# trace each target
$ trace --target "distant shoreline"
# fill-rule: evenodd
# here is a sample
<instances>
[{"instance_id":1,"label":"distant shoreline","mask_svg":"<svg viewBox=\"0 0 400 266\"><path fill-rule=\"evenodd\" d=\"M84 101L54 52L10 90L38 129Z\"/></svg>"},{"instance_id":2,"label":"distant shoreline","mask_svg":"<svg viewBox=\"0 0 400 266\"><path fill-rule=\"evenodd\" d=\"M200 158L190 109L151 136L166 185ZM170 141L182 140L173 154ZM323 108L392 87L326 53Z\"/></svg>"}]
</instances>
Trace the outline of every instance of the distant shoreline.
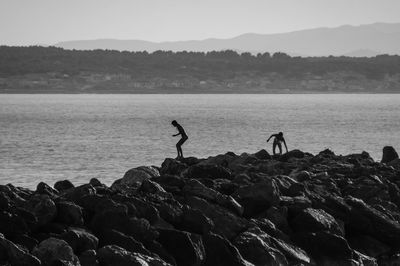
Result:
<instances>
[{"instance_id":1,"label":"distant shoreline","mask_svg":"<svg viewBox=\"0 0 400 266\"><path fill-rule=\"evenodd\" d=\"M389 91L387 92L294 92L296 93L288 92L271 92L267 93L263 92L253 92L249 93L245 92L241 93L242 92L209 92L201 93L195 92L191 93L185 92L172 92L168 93L160 92L148 92L144 93L140 92L135 93L135 92L130 93L124 92L103 92L105 93L97 92L92 92L94 93L86 92L79 93L75 92L0 92L0 95L236 95L283 95L305 95L309 94L320 95L330 95L341 94L358 95L365 94L363 95L372 94L400 94L400 91L397 92Z\"/></svg>"}]
</instances>

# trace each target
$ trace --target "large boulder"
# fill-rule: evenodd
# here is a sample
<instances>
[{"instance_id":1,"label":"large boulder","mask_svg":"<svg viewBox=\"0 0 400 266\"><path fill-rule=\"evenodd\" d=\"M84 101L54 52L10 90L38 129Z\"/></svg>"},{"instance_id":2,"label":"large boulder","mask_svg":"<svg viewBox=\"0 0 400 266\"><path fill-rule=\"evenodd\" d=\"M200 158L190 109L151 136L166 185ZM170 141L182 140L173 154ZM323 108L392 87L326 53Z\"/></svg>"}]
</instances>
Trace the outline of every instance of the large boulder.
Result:
<instances>
[{"instance_id":1,"label":"large boulder","mask_svg":"<svg viewBox=\"0 0 400 266\"><path fill-rule=\"evenodd\" d=\"M127 171L124 175L122 179L119 179L114 182L111 186L112 189L122 190L126 190L128 188L138 188L142 183L145 180L151 179L151 178L160 176L160 173L158 169L154 167L144 166L139 166L141 167L134 168Z\"/></svg>"},{"instance_id":2,"label":"large boulder","mask_svg":"<svg viewBox=\"0 0 400 266\"><path fill-rule=\"evenodd\" d=\"M326 232L322 231L321 232L311 233L310 232L298 233L293 236L294 241L302 248L310 254L315 260L317 265L347 265L352 258L353 253L346 240L346 239L340 236Z\"/></svg>"},{"instance_id":3,"label":"large boulder","mask_svg":"<svg viewBox=\"0 0 400 266\"><path fill-rule=\"evenodd\" d=\"M60 192L65 191L67 190L76 187L70 182L72 181L66 180L61 180L63 181L58 181L54 184L54 188L58 191Z\"/></svg>"},{"instance_id":4,"label":"large boulder","mask_svg":"<svg viewBox=\"0 0 400 266\"><path fill-rule=\"evenodd\" d=\"M259 151L254 154L254 155L257 159L264 160L268 160L272 158L270 154L264 149L263 149Z\"/></svg>"},{"instance_id":5,"label":"large boulder","mask_svg":"<svg viewBox=\"0 0 400 266\"><path fill-rule=\"evenodd\" d=\"M214 226L214 224L211 219L210 219L200 211L201 210L189 208L186 206L187 207L183 208L182 220L181 224L179 228L187 231L199 234L205 234L210 232Z\"/></svg>"},{"instance_id":6,"label":"large boulder","mask_svg":"<svg viewBox=\"0 0 400 266\"><path fill-rule=\"evenodd\" d=\"M57 211L56 221L69 225L78 226L83 225L84 220L83 219L83 215L82 208L74 203L65 201L61 201L56 203Z\"/></svg>"},{"instance_id":7,"label":"large boulder","mask_svg":"<svg viewBox=\"0 0 400 266\"><path fill-rule=\"evenodd\" d=\"M252 263L256 265L269 265L273 266L284 265L289 265L284 255L280 251L273 248L266 242L264 240L269 241L264 238L263 239L252 232L246 232L242 233L237 237L233 243L238 249L243 258Z\"/></svg>"},{"instance_id":8,"label":"large boulder","mask_svg":"<svg viewBox=\"0 0 400 266\"><path fill-rule=\"evenodd\" d=\"M33 211L38 220L38 224L41 226L45 225L51 222L56 218L57 214L57 208L53 200L51 199L46 195L46 196L42 197L39 202L35 205Z\"/></svg>"},{"instance_id":9,"label":"large boulder","mask_svg":"<svg viewBox=\"0 0 400 266\"><path fill-rule=\"evenodd\" d=\"M205 266L213 266L217 265L222 266L249 266L253 265L243 259L243 258L235 246L234 246L226 239L219 235L213 234L208 234L203 237L204 246L206 251L206 259L204 263Z\"/></svg>"},{"instance_id":10,"label":"large boulder","mask_svg":"<svg viewBox=\"0 0 400 266\"><path fill-rule=\"evenodd\" d=\"M148 266L146 265L153 266L171 266L169 264L159 258L152 257L148 256L138 253L130 252L122 248L115 245L110 245L103 247L98 250L98 257L100 265L115 266Z\"/></svg>"},{"instance_id":11,"label":"large boulder","mask_svg":"<svg viewBox=\"0 0 400 266\"><path fill-rule=\"evenodd\" d=\"M285 256L288 261L289 265L294 265L309 264L311 261L311 259L307 253L302 249L296 246L288 241L288 242L283 241L283 240L272 237L271 238L271 244Z\"/></svg>"},{"instance_id":12,"label":"large boulder","mask_svg":"<svg viewBox=\"0 0 400 266\"><path fill-rule=\"evenodd\" d=\"M299 150L295 149L296 150L292 150L280 156L279 160L282 161L286 162L290 159L292 158L296 158L301 159L299 158L304 158L305 154L305 153Z\"/></svg>"},{"instance_id":13,"label":"large boulder","mask_svg":"<svg viewBox=\"0 0 400 266\"><path fill-rule=\"evenodd\" d=\"M71 228L66 232L61 235L61 238L67 242L72 248L76 254L79 254L87 250L96 250L98 245L98 238L89 232L83 229L74 228Z\"/></svg>"},{"instance_id":14,"label":"large boulder","mask_svg":"<svg viewBox=\"0 0 400 266\"><path fill-rule=\"evenodd\" d=\"M16 214L3 211L4 212L0 212L0 233L4 234L7 237L11 237L19 234L23 234L29 232L29 228L27 224L22 217Z\"/></svg>"},{"instance_id":15,"label":"large boulder","mask_svg":"<svg viewBox=\"0 0 400 266\"><path fill-rule=\"evenodd\" d=\"M188 266L192 265L195 266L201 266L205 258L205 252L202 241L200 236L195 234L189 234L191 233L181 231L164 229L158 229L159 235L158 240L171 255L176 259L177 265Z\"/></svg>"},{"instance_id":16,"label":"large boulder","mask_svg":"<svg viewBox=\"0 0 400 266\"><path fill-rule=\"evenodd\" d=\"M77 256L73 253L73 249L69 246L67 242L63 240L51 237L41 242L32 252L32 254L40 259L43 265L52 265L57 262L61 261L65 263L64 265L76 266L80 266L79 260Z\"/></svg>"},{"instance_id":17,"label":"large boulder","mask_svg":"<svg viewBox=\"0 0 400 266\"><path fill-rule=\"evenodd\" d=\"M92 195L94 195L96 194L96 190L92 185L88 184L84 184L77 187L72 188L67 190L62 193L62 196L68 200L69 201L71 201L81 206L82 204L82 198Z\"/></svg>"},{"instance_id":18,"label":"large boulder","mask_svg":"<svg viewBox=\"0 0 400 266\"><path fill-rule=\"evenodd\" d=\"M391 146L385 146L383 149L383 151L381 163L387 163L392 161L398 158L399 158L398 154L395 149Z\"/></svg>"},{"instance_id":19,"label":"large boulder","mask_svg":"<svg viewBox=\"0 0 400 266\"><path fill-rule=\"evenodd\" d=\"M140 187L139 186L139 191L147 193L164 193L166 192L162 186L157 183L152 181L148 179L144 180L143 181Z\"/></svg>"},{"instance_id":20,"label":"large boulder","mask_svg":"<svg viewBox=\"0 0 400 266\"><path fill-rule=\"evenodd\" d=\"M298 232L312 232L327 231L339 235L344 235L339 225L336 221L334 217L324 211L320 209L307 208L302 210L290 223L293 231Z\"/></svg>"},{"instance_id":21,"label":"large boulder","mask_svg":"<svg viewBox=\"0 0 400 266\"><path fill-rule=\"evenodd\" d=\"M224 195L212 189L207 187L196 179L190 179L186 184L183 190L184 194L188 196L196 196L216 203L228 209L233 211L239 215L243 215L243 209L241 205L237 202L230 196Z\"/></svg>"},{"instance_id":22,"label":"large boulder","mask_svg":"<svg viewBox=\"0 0 400 266\"><path fill-rule=\"evenodd\" d=\"M209 218L211 219L214 225L214 229L213 231L224 236L229 239L233 238L240 232L241 232L249 226L249 222L245 219L239 217L232 212L220 206L206 201L197 197L190 197L187 201L187 203L192 209L199 210Z\"/></svg>"},{"instance_id":23,"label":"large boulder","mask_svg":"<svg viewBox=\"0 0 400 266\"><path fill-rule=\"evenodd\" d=\"M4 250L6 259L11 265L20 266L32 266L41 265L41 262L37 257L33 256L27 252L22 248L10 241L5 238L4 235L0 234L0 250Z\"/></svg>"},{"instance_id":24,"label":"large boulder","mask_svg":"<svg viewBox=\"0 0 400 266\"><path fill-rule=\"evenodd\" d=\"M128 236L116 230L111 229L111 230L103 230L99 236L99 246L101 247L109 245L116 245L125 249L130 252L134 252L139 253L146 255L151 255L151 252L146 249L142 243L136 240L131 236Z\"/></svg>"},{"instance_id":25,"label":"large boulder","mask_svg":"<svg viewBox=\"0 0 400 266\"><path fill-rule=\"evenodd\" d=\"M99 263L97 258L97 254L95 250L86 250L86 251L82 253L79 257L79 260L81 264L81 266L99 266Z\"/></svg>"},{"instance_id":26,"label":"large boulder","mask_svg":"<svg viewBox=\"0 0 400 266\"><path fill-rule=\"evenodd\" d=\"M185 177L190 178L200 179L204 178L215 179L232 179L232 175L229 169L219 165L210 165L207 164L203 165L194 165L188 168L183 174Z\"/></svg>"},{"instance_id":27,"label":"large boulder","mask_svg":"<svg viewBox=\"0 0 400 266\"><path fill-rule=\"evenodd\" d=\"M180 176L183 171L188 168L188 165L177 160L169 158L165 159L161 166L160 173L162 175L175 175Z\"/></svg>"},{"instance_id":28,"label":"large boulder","mask_svg":"<svg viewBox=\"0 0 400 266\"><path fill-rule=\"evenodd\" d=\"M151 241L157 238L158 234L156 230L152 228L149 222L145 219L130 218L126 212L116 212L112 210L109 210L104 212L96 214L92 220L90 226L93 231L98 234L105 230L116 230L121 232L129 236L134 236L136 240L143 241ZM112 219L109 218L112 217Z\"/></svg>"},{"instance_id":29,"label":"large boulder","mask_svg":"<svg viewBox=\"0 0 400 266\"><path fill-rule=\"evenodd\" d=\"M368 235L373 237L380 241L389 245L396 249L400 248L400 224L381 212L376 209L371 207L361 200L356 198L348 197L345 202L351 207L351 212L348 218L347 224L346 228L348 229L350 234L355 235Z\"/></svg>"},{"instance_id":30,"label":"large boulder","mask_svg":"<svg viewBox=\"0 0 400 266\"><path fill-rule=\"evenodd\" d=\"M50 187L50 186L43 182L40 182L37 186L35 193L38 194L42 194L50 196L52 198L56 197L58 195L58 191Z\"/></svg>"},{"instance_id":31,"label":"large boulder","mask_svg":"<svg viewBox=\"0 0 400 266\"><path fill-rule=\"evenodd\" d=\"M279 203L279 199L280 193L278 188L274 180L270 179L267 179L262 182L246 186L241 187L232 195L241 205L244 209L243 215L246 217L253 217L258 214L266 210L270 207Z\"/></svg>"}]
</instances>

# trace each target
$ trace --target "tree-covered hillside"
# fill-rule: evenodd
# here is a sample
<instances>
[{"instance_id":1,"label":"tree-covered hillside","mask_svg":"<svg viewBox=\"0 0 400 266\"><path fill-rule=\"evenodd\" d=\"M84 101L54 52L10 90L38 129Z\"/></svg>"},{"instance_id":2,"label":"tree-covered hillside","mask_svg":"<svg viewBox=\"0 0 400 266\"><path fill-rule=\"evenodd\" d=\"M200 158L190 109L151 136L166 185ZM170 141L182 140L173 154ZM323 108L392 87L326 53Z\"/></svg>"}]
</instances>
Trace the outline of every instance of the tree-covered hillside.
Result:
<instances>
[{"instance_id":1,"label":"tree-covered hillside","mask_svg":"<svg viewBox=\"0 0 400 266\"><path fill-rule=\"evenodd\" d=\"M400 56L382 55L370 58L336 57L291 57L284 53L262 54L239 53L230 50L215 52L183 52L157 51L153 53L141 52L125 52L102 50L86 51L68 50L52 47L13 47L1 46L0 51L0 92L59 92L136 92L188 92L235 92L239 93L254 92L274 92L331 91L372 91L377 92L400 91Z\"/></svg>"}]
</instances>

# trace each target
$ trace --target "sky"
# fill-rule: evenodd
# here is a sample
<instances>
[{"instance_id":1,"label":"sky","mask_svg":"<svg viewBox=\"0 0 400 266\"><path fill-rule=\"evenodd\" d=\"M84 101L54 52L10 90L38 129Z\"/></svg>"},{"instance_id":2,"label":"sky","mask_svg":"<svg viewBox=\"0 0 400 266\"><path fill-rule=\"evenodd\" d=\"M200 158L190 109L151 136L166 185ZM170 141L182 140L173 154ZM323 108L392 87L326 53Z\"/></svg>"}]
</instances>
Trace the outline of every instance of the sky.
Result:
<instances>
[{"instance_id":1,"label":"sky","mask_svg":"<svg viewBox=\"0 0 400 266\"><path fill-rule=\"evenodd\" d=\"M200 40L210 38L229 38L246 33L279 33L319 27L335 27L343 25L358 25L379 22L386 22L393 23L400 22L400 0L0 0L0 45L29 45L44 44L49 45L64 41L110 38L115 39L136 39L159 42L164 41L193 40Z\"/></svg>"}]
</instances>

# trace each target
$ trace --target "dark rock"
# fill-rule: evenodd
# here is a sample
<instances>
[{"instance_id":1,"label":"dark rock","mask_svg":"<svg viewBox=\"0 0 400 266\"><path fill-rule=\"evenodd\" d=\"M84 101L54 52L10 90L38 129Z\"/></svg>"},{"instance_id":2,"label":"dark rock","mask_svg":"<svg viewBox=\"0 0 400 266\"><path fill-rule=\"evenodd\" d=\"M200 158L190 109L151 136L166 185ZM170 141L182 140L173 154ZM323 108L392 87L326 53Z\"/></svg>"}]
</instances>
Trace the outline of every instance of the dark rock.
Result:
<instances>
[{"instance_id":1,"label":"dark rock","mask_svg":"<svg viewBox=\"0 0 400 266\"><path fill-rule=\"evenodd\" d=\"M163 229L159 231L159 236L158 240L170 254L174 257L176 261L178 266L180 265L184 266L188 265L202 265L205 258L205 252L202 241L200 236L186 232L174 230L169 230Z\"/></svg>"},{"instance_id":2,"label":"dark rock","mask_svg":"<svg viewBox=\"0 0 400 266\"><path fill-rule=\"evenodd\" d=\"M399 170L400 170L400 158L396 158L398 159L395 159L391 161L388 163L386 164L390 166L391 166L396 169Z\"/></svg>"},{"instance_id":3,"label":"dark rock","mask_svg":"<svg viewBox=\"0 0 400 266\"><path fill-rule=\"evenodd\" d=\"M97 259L97 254L95 250L85 250L79 257L79 259L81 266L98 266L99 264L98 260Z\"/></svg>"},{"instance_id":4,"label":"dark rock","mask_svg":"<svg viewBox=\"0 0 400 266\"><path fill-rule=\"evenodd\" d=\"M376 259L361 253L355 250L353 252L354 261L355 260L360 264L358 265L373 266L378 266L377 260Z\"/></svg>"},{"instance_id":5,"label":"dark rock","mask_svg":"<svg viewBox=\"0 0 400 266\"><path fill-rule=\"evenodd\" d=\"M288 211L287 207L271 207L265 212L261 215L260 216L268 219L281 230L286 233L291 233L291 230L288 223Z\"/></svg>"},{"instance_id":6,"label":"dark rock","mask_svg":"<svg viewBox=\"0 0 400 266\"><path fill-rule=\"evenodd\" d=\"M57 181L54 185L54 187L57 191L62 192L75 187L69 180L64 180L60 181Z\"/></svg>"},{"instance_id":7,"label":"dark rock","mask_svg":"<svg viewBox=\"0 0 400 266\"><path fill-rule=\"evenodd\" d=\"M66 241L60 239L54 238L48 238L40 243L31 253L40 259L43 265L52 265L56 262L60 260L69 263L66 265L76 266L80 265L78 257L75 256L72 249Z\"/></svg>"},{"instance_id":8,"label":"dark rock","mask_svg":"<svg viewBox=\"0 0 400 266\"><path fill-rule=\"evenodd\" d=\"M103 230L101 234L100 233L99 246L101 247L109 245L116 245L125 249L128 251L133 252L140 253L146 255L151 255L151 252L146 249L142 243L136 240L132 237L115 230Z\"/></svg>"},{"instance_id":9,"label":"dark rock","mask_svg":"<svg viewBox=\"0 0 400 266\"><path fill-rule=\"evenodd\" d=\"M127 212L127 206L123 204L118 203L112 199L107 196L105 196L94 194L88 194L90 195L83 196L80 200L80 206L82 206L86 212L93 214L109 210L114 211L123 212Z\"/></svg>"},{"instance_id":10,"label":"dark rock","mask_svg":"<svg viewBox=\"0 0 400 266\"><path fill-rule=\"evenodd\" d=\"M158 237L157 231L152 228L147 220L143 219L130 218L126 212L117 212L110 210L98 214L94 217L91 223L91 228L94 232L98 234L105 230L113 230L119 231L129 236L133 236L140 241L152 241ZM112 219L109 218L112 217Z\"/></svg>"},{"instance_id":11,"label":"dark rock","mask_svg":"<svg viewBox=\"0 0 400 266\"><path fill-rule=\"evenodd\" d=\"M190 179L186 184L183 191L186 196L196 196L210 201L215 202L222 206L227 208L227 209L231 210L239 215L243 215L243 210L242 206L233 199L232 197L224 195L214 190L207 187L195 179Z\"/></svg>"},{"instance_id":12,"label":"dark rock","mask_svg":"<svg viewBox=\"0 0 400 266\"><path fill-rule=\"evenodd\" d=\"M391 250L391 248L387 245L369 236L365 235L361 235L357 236L353 236L348 238L349 245L354 249L366 255L377 258L378 257L389 254Z\"/></svg>"},{"instance_id":13,"label":"dark rock","mask_svg":"<svg viewBox=\"0 0 400 266\"><path fill-rule=\"evenodd\" d=\"M299 150L295 149L296 150L292 150L280 156L279 159L281 161L286 162L290 159L293 158L297 158L299 159L304 158L305 154L305 153Z\"/></svg>"},{"instance_id":14,"label":"dark rock","mask_svg":"<svg viewBox=\"0 0 400 266\"><path fill-rule=\"evenodd\" d=\"M300 182L302 182L311 180L311 173L307 171L306 171L302 170L304 171L299 172L295 177L296 180Z\"/></svg>"},{"instance_id":15,"label":"dark rock","mask_svg":"<svg viewBox=\"0 0 400 266\"><path fill-rule=\"evenodd\" d=\"M182 177L177 176L173 175L161 175L163 176L153 178L152 181L156 182L162 186L165 190L169 191L171 187L172 188L176 188L178 190L182 189L185 185L185 182Z\"/></svg>"},{"instance_id":16,"label":"dark rock","mask_svg":"<svg viewBox=\"0 0 400 266\"><path fill-rule=\"evenodd\" d=\"M0 193L0 211L7 211L11 206L11 202L10 198L5 194L7 193L1 192Z\"/></svg>"},{"instance_id":17,"label":"dark rock","mask_svg":"<svg viewBox=\"0 0 400 266\"><path fill-rule=\"evenodd\" d=\"M57 208L53 200L52 200L47 196L42 198L41 199L35 206L33 210L36 217L37 217L38 223L41 226L45 225L51 222L56 218L57 214Z\"/></svg>"},{"instance_id":18,"label":"dark rock","mask_svg":"<svg viewBox=\"0 0 400 266\"><path fill-rule=\"evenodd\" d=\"M145 180L151 179L151 178L160 176L160 172L154 167L141 166L141 167L134 168L127 171L124 175L122 179L119 179L114 182L111 186L112 190L113 189L124 191L130 188L138 188L142 183Z\"/></svg>"},{"instance_id":19,"label":"dark rock","mask_svg":"<svg viewBox=\"0 0 400 266\"><path fill-rule=\"evenodd\" d=\"M175 175L180 176L183 171L188 167L186 164L174 159L168 158L166 159L165 159L161 166L160 173L162 175Z\"/></svg>"},{"instance_id":20,"label":"dark rock","mask_svg":"<svg viewBox=\"0 0 400 266\"><path fill-rule=\"evenodd\" d=\"M266 210L273 205L277 205L279 201L279 197L280 193L276 184L274 180L265 180L264 182L242 187L237 190L232 196L243 206L244 210L243 216L248 217L253 217L261 212Z\"/></svg>"},{"instance_id":21,"label":"dark rock","mask_svg":"<svg viewBox=\"0 0 400 266\"><path fill-rule=\"evenodd\" d=\"M352 235L368 235L373 237L391 246L396 248L400 248L400 225L398 222L394 221L382 213L375 209L367 205L366 203L359 199L348 197L345 202L352 208L346 228L349 230Z\"/></svg>"},{"instance_id":22,"label":"dark rock","mask_svg":"<svg viewBox=\"0 0 400 266\"><path fill-rule=\"evenodd\" d=\"M257 159L264 160L270 160L272 158L271 155L265 150L263 149L261 150L254 154L254 155Z\"/></svg>"},{"instance_id":23,"label":"dark rock","mask_svg":"<svg viewBox=\"0 0 400 266\"><path fill-rule=\"evenodd\" d=\"M283 240L272 237L271 239L272 245L284 255L288 261L289 265L309 264L311 261L311 259L307 253L302 249L292 244L288 241L288 242L283 241Z\"/></svg>"},{"instance_id":24,"label":"dark rock","mask_svg":"<svg viewBox=\"0 0 400 266\"><path fill-rule=\"evenodd\" d=\"M29 232L29 229L27 225L23 219L19 216L11 213L6 212L2 211L4 212L0 212L0 233L2 233L7 237L9 238L16 235L27 233Z\"/></svg>"},{"instance_id":25,"label":"dark rock","mask_svg":"<svg viewBox=\"0 0 400 266\"><path fill-rule=\"evenodd\" d=\"M202 165L194 165L190 167L184 172L184 176L188 178L201 179L201 178L218 179L218 178L223 179L232 179L232 175L228 168L218 165L209 165L206 164Z\"/></svg>"},{"instance_id":26,"label":"dark rock","mask_svg":"<svg viewBox=\"0 0 400 266\"><path fill-rule=\"evenodd\" d=\"M94 187L101 187L104 185L96 178L91 178L89 182L89 184L93 186Z\"/></svg>"},{"instance_id":27,"label":"dark rock","mask_svg":"<svg viewBox=\"0 0 400 266\"><path fill-rule=\"evenodd\" d=\"M98 257L100 265L115 266L141 266L145 265L154 266L166 266L171 265L160 259L152 257L137 253L133 253L115 245L108 245L98 250Z\"/></svg>"},{"instance_id":28,"label":"dark rock","mask_svg":"<svg viewBox=\"0 0 400 266\"><path fill-rule=\"evenodd\" d=\"M83 225L84 219L83 221L83 217L82 208L81 207L71 202L62 201L56 203L57 210L57 214L56 221L67 224L68 225L73 225L78 226Z\"/></svg>"},{"instance_id":29,"label":"dark rock","mask_svg":"<svg viewBox=\"0 0 400 266\"><path fill-rule=\"evenodd\" d=\"M20 235L16 235L11 239L13 243L18 244L18 245L23 247L30 251L32 251L34 247L35 247L38 245L38 241L35 239L31 237L26 234L18 234Z\"/></svg>"},{"instance_id":30,"label":"dark rock","mask_svg":"<svg viewBox=\"0 0 400 266\"><path fill-rule=\"evenodd\" d=\"M210 232L214 226L214 224L211 219L210 219L206 216L199 210L186 207L186 208L183 209L182 222L180 228L187 231L200 234L205 234Z\"/></svg>"},{"instance_id":31,"label":"dark rock","mask_svg":"<svg viewBox=\"0 0 400 266\"><path fill-rule=\"evenodd\" d=\"M199 163L205 159L199 159L195 157L186 157L184 158L179 159L179 161L189 166L195 165Z\"/></svg>"},{"instance_id":32,"label":"dark rock","mask_svg":"<svg viewBox=\"0 0 400 266\"><path fill-rule=\"evenodd\" d=\"M289 265L284 255L279 251L273 248L261 238L255 234L251 232L244 232L235 239L234 244L238 249L243 258L252 263L256 265Z\"/></svg>"},{"instance_id":33,"label":"dark rock","mask_svg":"<svg viewBox=\"0 0 400 266\"><path fill-rule=\"evenodd\" d=\"M399 158L398 154L395 149L391 146L385 146L383 149L383 153L381 163L388 163L398 158Z\"/></svg>"},{"instance_id":34,"label":"dark rock","mask_svg":"<svg viewBox=\"0 0 400 266\"><path fill-rule=\"evenodd\" d=\"M135 206L136 211L135 215L139 218L143 218L147 220L152 224L156 223L160 218L160 214L157 208L150 204L150 203L138 198L132 197L128 200Z\"/></svg>"},{"instance_id":35,"label":"dark rock","mask_svg":"<svg viewBox=\"0 0 400 266\"><path fill-rule=\"evenodd\" d=\"M342 232L340 227L336 221L331 215L320 209L307 208L301 211L301 213L296 216L290 223L292 228L294 232L312 232L327 231L339 235L344 235L344 232Z\"/></svg>"},{"instance_id":36,"label":"dark rock","mask_svg":"<svg viewBox=\"0 0 400 266\"><path fill-rule=\"evenodd\" d=\"M320 231L322 232L310 233L298 233L293 236L294 241L302 248L310 254L315 260L318 265L343 265L347 264L346 260L347 261L352 259L352 251L347 242L343 237L326 232Z\"/></svg>"},{"instance_id":37,"label":"dark rock","mask_svg":"<svg viewBox=\"0 0 400 266\"><path fill-rule=\"evenodd\" d=\"M74 251L75 254L79 254L87 250L96 250L98 245L98 238L84 229L71 228L65 233L63 233L60 237L64 240L71 246Z\"/></svg>"},{"instance_id":38,"label":"dark rock","mask_svg":"<svg viewBox=\"0 0 400 266\"><path fill-rule=\"evenodd\" d=\"M139 191L149 193L164 193L166 192L162 186L161 186L157 183L150 180L144 180L141 185L139 189Z\"/></svg>"},{"instance_id":39,"label":"dark rock","mask_svg":"<svg viewBox=\"0 0 400 266\"><path fill-rule=\"evenodd\" d=\"M265 218L261 218L263 219L251 219L252 225L252 226L257 227L264 232L270 236L275 238L280 239L286 242L290 242L290 239L288 235L287 235L277 228L276 227L274 223L273 223L269 220Z\"/></svg>"},{"instance_id":40,"label":"dark rock","mask_svg":"<svg viewBox=\"0 0 400 266\"><path fill-rule=\"evenodd\" d=\"M4 255L6 255L8 261L14 266L32 266L41 265L41 262L37 257L33 256L12 242L8 240L1 234L0 235L0 249L3 251L0 253L6 253L2 255L5 260Z\"/></svg>"},{"instance_id":41,"label":"dark rock","mask_svg":"<svg viewBox=\"0 0 400 266\"><path fill-rule=\"evenodd\" d=\"M85 197L96 194L96 190L92 185L88 184L84 184L74 188L64 191L63 196L64 197L68 200L73 202L81 206L82 204L81 200Z\"/></svg>"},{"instance_id":42,"label":"dark rock","mask_svg":"<svg viewBox=\"0 0 400 266\"><path fill-rule=\"evenodd\" d=\"M202 199L195 197L190 197L187 201L187 203L192 209L199 210L212 220L214 224L214 232L222 235L230 239L234 238L238 233L242 231L249 226L249 222L242 218L237 216L233 213L226 209L218 205L210 203Z\"/></svg>"},{"instance_id":43,"label":"dark rock","mask_svg":"<svg viewBox=\"0 0 400 266\"><path fill-rule=\"evenodd\" d=\"M249 266L249 262L245 261L235 246L234 246L226 239L219 235L213 234L208 234L203 237L204 246L206 251L206 259L204 263L205 266L213 266L217 265L222 266Z\"/></svg>"},{"instance_id":44,"label":"dark rock","mask_svg":"<svg viewBox=\"0 0 400 266\"><path fill-rule=\"evenodd\" d=\"M57 196L58 192L58 191L50 187L50 186L43 182L41 182L37 185L36 192L38 194L42 194L47 195L53 198Z\"/></svg>"}]
</instances>

